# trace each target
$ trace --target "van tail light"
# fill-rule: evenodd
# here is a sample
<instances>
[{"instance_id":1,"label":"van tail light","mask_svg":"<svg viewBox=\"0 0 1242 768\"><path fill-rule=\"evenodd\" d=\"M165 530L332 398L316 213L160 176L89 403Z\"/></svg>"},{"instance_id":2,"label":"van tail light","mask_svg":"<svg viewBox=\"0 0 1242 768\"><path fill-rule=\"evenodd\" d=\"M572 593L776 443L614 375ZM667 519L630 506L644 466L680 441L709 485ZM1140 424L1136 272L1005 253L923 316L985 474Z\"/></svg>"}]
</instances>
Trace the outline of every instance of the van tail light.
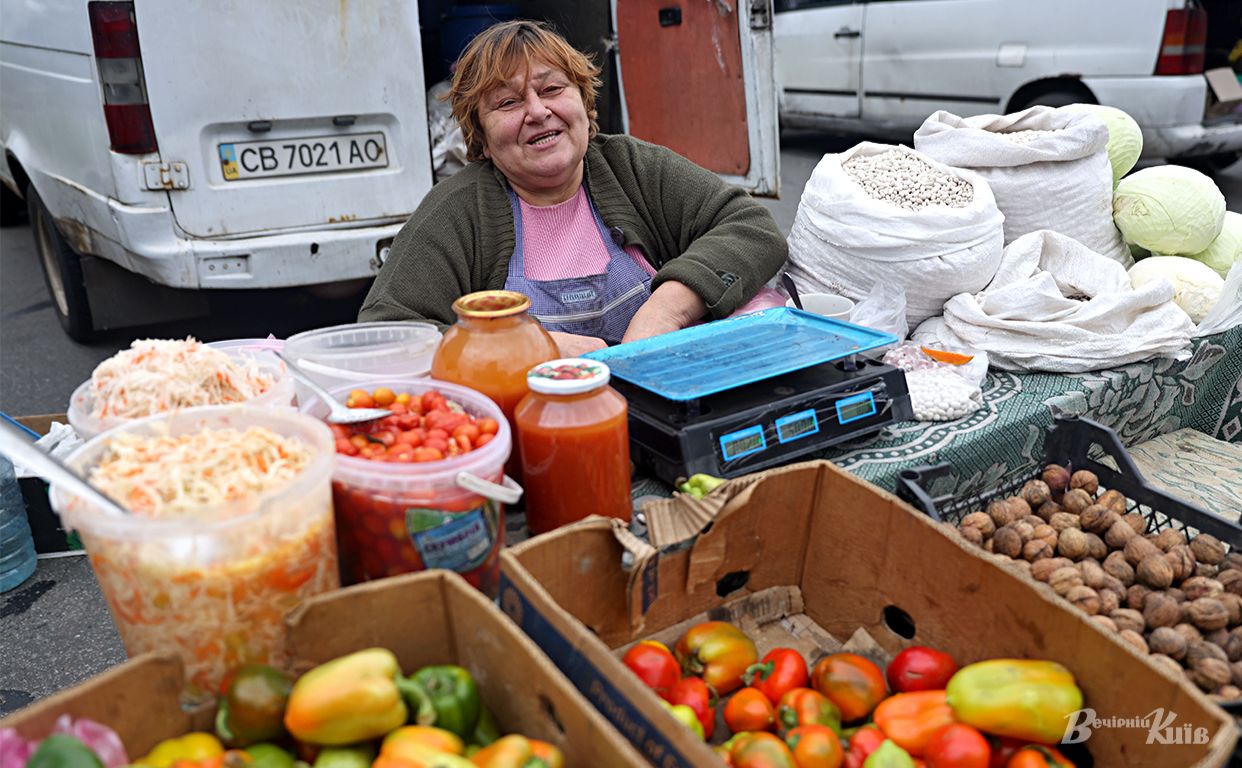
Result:
<instances>
[{"instance_id":1,"label":"van tail light","mask_svg":"<svg viewBox=\"0 0 1242 768\"><path fill-rule=\"evenodd\" d=\"M104 113L112 150L124 154L145 154L157 151L157 147L142 67L133 2L91 1L88 6L94 49L103 91Z\"/></svg>"},{"instance_id":2,"label":"van tail light","mask_svg":"<svg viewBox=\"0 0 1242 768\"><path fill-rule=\"evenodd\" d=\"M1207 12L1203 8L1193 7L1180 8L1167 11L1163 38L1155 72L1156 75L1189 75L1203 73L1207 34Z\"/></svg>"}]
</instances>

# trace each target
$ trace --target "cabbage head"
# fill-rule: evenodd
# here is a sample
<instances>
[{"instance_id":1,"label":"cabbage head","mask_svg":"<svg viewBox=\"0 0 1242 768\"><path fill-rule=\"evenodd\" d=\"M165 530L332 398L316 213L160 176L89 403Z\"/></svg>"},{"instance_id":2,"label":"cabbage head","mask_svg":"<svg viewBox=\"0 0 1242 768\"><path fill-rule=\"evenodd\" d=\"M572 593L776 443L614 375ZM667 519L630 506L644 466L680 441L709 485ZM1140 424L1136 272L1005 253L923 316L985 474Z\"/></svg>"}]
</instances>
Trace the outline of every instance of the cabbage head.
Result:
<instances>
[{"instance_id":1,"label":"cabbage head","mask_svg":"<svg viewBox=\"0 0 1242 768\"><path fill-rule=\"evenodd\" d=\"M1197 325L1220 299L1224 286L1224 280L1211 269L1198 261L1186 257L1168 256L1151 256L1139 262L1128 271L1132 286L1136 289L1149 282L1163 278L1171 283L1175 291L1174 302L1185 311Z\"/></svg>"},{"instance_id":2,"label":"cabbage head","mask_svg":"<svg viewBox=\"0 0 1242 768\"><path fill-rule=\"evenodd\" d=\"M1062 108L1068 111L1093 114L1103 120L1109 131L1109 140L1107 146L1107 152L1112 168L1114 186L1135 166L1142 152L1143 138L1139 125L1129 114L1115 107L1095 104L1073 104Z\"/></svg>"},{"instance_id":3,"label":"cabbage head","mask_svg":"<svg viewBox=\"0 0 1242 768\"><path fill-rule=\"evenodd\" d=\"M1205 250L1191 257L1215 270L1222 278L1226 277L1233 264L1242 258L1242 214L1231 211L1226 211L1224 223L1220 233Z\"/></svg>"},{"instance_id":4,"label":"cabbage head","mask_svg":"<svg viewBox=\"0 0 1242 768\"><path fill-rule=\"evenodd\" d=\"M1177 255L1197 254L1207 248L1220 233L1224 222L1225 206L1224 196L1208 176L1195 170L1173 164L1142 169L1121 180L1115 191L1113 204L1114 222L1127 242L1136 244L1154 253Z\"/></svg>"}]
</instances>

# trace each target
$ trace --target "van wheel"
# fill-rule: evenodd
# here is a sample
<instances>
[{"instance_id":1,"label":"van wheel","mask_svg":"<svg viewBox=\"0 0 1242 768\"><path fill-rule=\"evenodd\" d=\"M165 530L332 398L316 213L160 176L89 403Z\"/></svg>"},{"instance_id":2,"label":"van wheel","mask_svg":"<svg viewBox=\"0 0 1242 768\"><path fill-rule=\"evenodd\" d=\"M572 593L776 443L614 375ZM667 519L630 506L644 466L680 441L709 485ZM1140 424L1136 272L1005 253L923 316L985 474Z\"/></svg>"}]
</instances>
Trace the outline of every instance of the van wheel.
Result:
<instances>
[{"instance_id":1,"label":"van wheel","mask_svg":"<svg viewBox=\"0 0 1242 768\"><path fill-rule=\"evenodd\" d=\"M46 283L58 321L67 335L76 341L85 342L93 339L94 331L81 266L81 257L69 244L57 228L50 214L32 185L27 188L27 199L29 215L36 248L40 258Z\"/></svg>"},{"instance_id":2,"label":"van wheel","mask_svg":"<svg viewBox=\"0 0 1242 768\"><path fill-rule=\"evenodd\" d=\"M1213 176L1231 167L1242 158L1242 152L1233 151L1201 156L1169 158L1168 162L1197 170L1209 176Z\"/></svg>"},{"instance_id":3,"label":"van wheel","mask_svg":"<svg viewBox=\"0 0 1242 768\"><path fill-rule=\"evenodd\" d=\"M1039 105L1057 108L1079 103L1097 103L1090 93L1066 89L1058 89L1036 94L1023 100L1023 103L1012 106L1008 111L1010 113L1019 112L1034 106Z\"/></svg>"},{"instance_id":4,"label":"van wheel","mask_svg":"<svg viewBox=\"0 0 1242 768\"><path fill-rule=\"evenodd\" d=\"M0 183L0 227L11 227L20 224L25 219L26 203L16 193L5 184Z\"/></svg>"}]
</instances>

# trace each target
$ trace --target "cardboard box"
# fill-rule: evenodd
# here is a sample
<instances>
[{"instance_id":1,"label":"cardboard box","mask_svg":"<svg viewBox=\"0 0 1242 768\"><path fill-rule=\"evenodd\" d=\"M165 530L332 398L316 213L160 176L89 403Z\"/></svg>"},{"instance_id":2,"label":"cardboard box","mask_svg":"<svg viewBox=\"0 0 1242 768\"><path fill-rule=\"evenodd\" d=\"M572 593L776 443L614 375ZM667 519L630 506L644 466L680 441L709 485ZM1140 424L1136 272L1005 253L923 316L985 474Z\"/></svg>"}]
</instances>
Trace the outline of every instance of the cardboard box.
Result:
<instances>
[{"instance_id":1,"label":"cardboard box","mask_svg":"<svg viewBox=\"0 0 1242 768\"><path fill-rule=\"evenodd\" d=\"M658 699L619 662L618 651L639 638L655 636L695 617L751 618L768 630L760 645L775 643L772 631L780 628L797 647L843 641L862 629L888 655L909 644L925 644L948 651L962 664L994 657L1024 657L1056 660L1071 669L1102 726L1093 730L1086 744L1097 766L1226 766L1239 736L1232 719L1192 686L1157 669L1135 651L1056 599L1050 591L944 530L891 495L824 461L775 469L736 493L697 538L657 551L629 553L637 563L628 573L622 564L625 551L609 522L596 518L543 535L502 553L501 605L605 715L657 766L703 766L720 764L703 744L659 708ZM1148 730L1123 723L1121 718L1150 718L1158 710L1174 716L1173 726L1156 735L1195 743L1148 743Z\"/></svg>"},{"instance_id":2,"label":"cardboard box","mask_svg":"<svg viewBox=\"0 0 1242 768\"><path fill-rule=\"evenodd\" d=\"M502 730L539 738L561 746L570 765L627 768L647 765L632 747L589 704L539 649L499 612L495 606L456 574L443 571L432 571L375 581L314 598L289 615L289 648L299 671L353 651L378 645L393 650L407 675L423 665L453 663L466 667L476 677L484 703L493 711ZM59 714L88 717L113 727L121 737L132 760L143 755L159 741L197 728L210 730L214 712L207 708L185 713L176 702L183 683L178 659L147 655L125 663L82 684L42 700L0 721L0 728L13 727L27 739L46 736Z\"/></svg>"}]
</instances>

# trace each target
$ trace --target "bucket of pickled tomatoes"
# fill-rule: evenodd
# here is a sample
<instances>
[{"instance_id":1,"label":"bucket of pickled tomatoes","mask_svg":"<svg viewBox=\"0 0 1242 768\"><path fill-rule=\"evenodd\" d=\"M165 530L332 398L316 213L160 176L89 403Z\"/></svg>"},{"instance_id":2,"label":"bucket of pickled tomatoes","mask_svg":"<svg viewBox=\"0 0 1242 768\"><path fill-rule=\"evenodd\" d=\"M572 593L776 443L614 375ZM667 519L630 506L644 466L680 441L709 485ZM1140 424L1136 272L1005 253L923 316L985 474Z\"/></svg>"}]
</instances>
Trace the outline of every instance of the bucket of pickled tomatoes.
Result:
<instances>
[{"instance_id":1,"label":"bucket of pickled tomatoes","mask_svg":"<svg viewBox=\"0 0 1242 768\"><path fill-rule=\"evenodd\" d=\"M495 595L499 572L499 553L504 541L504 505L517 502L522 489L504 475L504 465L511 452L511 432L500 408L487 397L466 387L430 379L367 380L367 389L339 387L329 392L350 407L378 407L391 411L388 417L353 425L328 424L335 437L336 461L332 483L343 582L353 583L436 567L456 571L484 593ZM329 409L316 397L301 405L302 412L323 419Z\"/></svg>"}]
</instances>

